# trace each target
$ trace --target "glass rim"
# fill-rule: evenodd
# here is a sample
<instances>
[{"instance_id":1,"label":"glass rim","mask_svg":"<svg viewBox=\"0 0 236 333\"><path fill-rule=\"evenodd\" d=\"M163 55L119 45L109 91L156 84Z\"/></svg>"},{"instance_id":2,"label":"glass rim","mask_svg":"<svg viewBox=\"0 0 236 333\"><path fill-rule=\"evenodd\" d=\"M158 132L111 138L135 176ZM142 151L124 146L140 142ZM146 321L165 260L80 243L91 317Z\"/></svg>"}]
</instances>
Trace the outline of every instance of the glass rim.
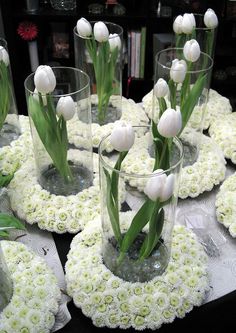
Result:
<instances>
[{"instance_id":1,"label":"glass rim","mask_svg":"<svg viewBox=\"0 0 236 333\"><path fill-rule=\"evenodd\" d=\"M64 94L52 94L52 97L55 98L74 95L81 92L86 89L90 88L90 79L87 73L79 69L74 67L58 66L49 66L53 69L61 69L72 70L81 74L85 77L87 78L87 82L85 86L80 89L77 90L70 93ZM33 72L27 76L24 81L24 84L25 90L31 94L39 95L38 94L38 92L33 91L27 87L27 82L34 76L35 72ZM58 85L56 85L55 90L57 86Z\"/></svg>"},{"instance_id":2,"label":"glass rim","mask_svg":"<svg viewBox=\"0 0 236 333\"><path fill-rule=\"evenodd\" d=\"M199 69L200 70L187 70L186 74L187 73L192 73L190 74L206 72L210 71L213 67L214 63L213 59L206 53L201 51L200 54L200 56L202 55L207 58L210 63L207 67ZM173 50L179 50L183 51L183 48L171 47L170 48L164 49L158 52L155 57L155 63L159 64L161 67L166 69L170 71L171 69L171 67L165 65L158 60L158 57L162 54L169 52ZM180 60L184 60L186 59L182 59L174 58ZM177 72L179 70L173 69L175 70L172 70ZM201 58L199 57L199 58L195 63ZM174 60L173 58L172 62Z\"/></svg>"},{"instance_id":3,"label":"glass rim","mask_svg":"<svg viewBox=\"0 0 236 333\"><path fill-rule=\"evenodd\" d=\"M118 24L112 22L106 21L102 21L104 24L114 26L119 27L120 31L120 32L116 34L120 37L123 36L123 30L122 26L121 26ZM77 27L76 25L73 29L75 35L83 39L88 39L88 40L92 39L92 36L86 37L81 36L77 31ZM90 21L88 22L92 24L91 25L96 23L100 21L96 21L92 20L94 21ZM113 37L109 37L108 39L112 39L118 37L116 36L111 36ZM109 33L110 35L110 30Z\"/></svg>"},{"instance_id":4,"label":"glass rim","mask_svg":"<svg viewBox=\"0 0 236 333\"><path fill-rule=\"evenodd\" d=\"M111 171L112 171L124 177L129 177L133 178L146 179L151 177L155 177L157 175L153 172L146 174L128 173L124 171L114 169L114 167L106 162L107 161L103 158L102 151L102 147L103 143L107 140L111 133L109 133L101 139L98 148L99 161L101 161L102 165ZM180 157L179 155L178 161L167 169L160 172L160 175L165 174L171 173L171 171L175 169L179 166L181 165L183 158L183 146L181 141L177 136L173 137L173 141L178 148L180 152ZM131 126L135 129L136 128L147 128L151 129L151 126Z\"/></svg>"}]
</instances>

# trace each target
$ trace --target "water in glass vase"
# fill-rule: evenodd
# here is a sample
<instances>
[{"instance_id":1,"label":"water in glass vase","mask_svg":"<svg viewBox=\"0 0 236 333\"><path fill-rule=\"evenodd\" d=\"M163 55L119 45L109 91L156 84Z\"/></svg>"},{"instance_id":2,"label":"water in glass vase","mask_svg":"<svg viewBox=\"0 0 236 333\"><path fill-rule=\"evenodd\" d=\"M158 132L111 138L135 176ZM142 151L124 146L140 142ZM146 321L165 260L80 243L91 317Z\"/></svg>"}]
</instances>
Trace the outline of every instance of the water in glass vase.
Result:
<instances>
[{"instance_id":1,"label":"water in glass vase","mask_svg":"<svg viewBox=\"0 0 236 333\"><path fill-rule=\"evenodd\" d=\"M5 123L2 128L0 132L0 148L5 146L10 145L10 143L18 138L20 133L19 132L19 131L15 126L11 124Z\"/></svg>"},{"instance_id":2,"label":"water in glass vase","mask_svg":"<svg viewBox=\"0 0 236 333\"><path fill-rule=\"evenodd\" d=\"M110 239L104 246L103 253L103 260L108 269L116 275L126 281L133 282L144 282L152 280L156 276L163 274L168 264L170 256L169 252L167 248L163 242L163 240L159 240L157 244L149 257L141 261L138 260L139 252L143 242L146 235L145 233L140 233L122 261L120 263L118 262L119 252L119 248L117 243L114 237Z\"/></svg>"},{"instance_id":3,"label":"water in glass vase","mask_svg":"<svg viewBox=\"0 0 236 333\"><path fill-rule=\"evenodd\" d=\"M73 165L75 164L69 166L72 174L72 181L65 182L65 181L61 176L54 166L49 166L40 176L40 183L43 188L51 193L51 194L68 196L69 195L74 195L83 190L91 186L92 184L92 176L91 171L87 168L81 165Z\"/></svg>"}]
</instances>

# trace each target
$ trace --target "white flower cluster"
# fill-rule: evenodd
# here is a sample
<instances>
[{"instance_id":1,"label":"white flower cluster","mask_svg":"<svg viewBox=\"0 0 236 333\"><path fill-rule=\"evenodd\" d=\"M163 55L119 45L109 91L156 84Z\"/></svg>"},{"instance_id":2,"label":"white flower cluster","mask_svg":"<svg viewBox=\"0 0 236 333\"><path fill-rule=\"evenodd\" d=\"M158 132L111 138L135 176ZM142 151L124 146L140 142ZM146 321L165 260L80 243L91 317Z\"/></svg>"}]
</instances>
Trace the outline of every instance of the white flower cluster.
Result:
<instances>
[{"instance_id":1,"label":"white flower cluster","mask_svg":"<svg viewBox=\"0 0 236 333\"><path fill-rule=\"evenodd\" d=\"M60 290L57 284L57 280L55 276L47 266L44 260L36 255L21 243L6 241L1 241L3 252L14 284L13 295L11 301L0 314L0 333L13 333L17 332L32 333L38 332L49 333L55 322L55 316L58 311L61 295Z\"/></svg>"},{"instance_id":2,"label":"white flower cluster","mask_svg":"<svg viewBox=\"0 0 236 333\"><path fill-rule=\"evenodd\" d=\"M207 257L202 247L197 240L195 235L183 226L175 226L173 233L172 254L168 267L164 274L144 283L139 282L135 283L127 282L115 276L103 263L101 250L102 245L101 232L99 220L95 220L86 226L85 230L74 237L65 267L66 271L67 291L73 298L75 305L80 308L85 315L92 318L94 326L114 328L118 327L125 329L132 327L137 330L150 329L158 329L162 324L171 322L177 317L182 318L195 306L199 306L203 300L209 284L207 273ZM123 219L126 220L124 213Z\"/></svg>"},{"instance_id":3,"label":"white flower cluster","mask_svg":"<svg viewBox=\"0 0 236 333\"><path fill-rule=\"evenodd\" d=\"M220 117L220 116L216 119L214 121L211 125L209 129L209 133L212 138L214 139L219 146L223 152L224 156L228 159L232 159L231 160L235 165L236 163L236 114L234 111L233 113L223 116L225 117Z\"/></svg>"},{"instance_id":4,"label":"white flower cluster","mask_svg":"<svg viewBox=\"0 0 236 333\"><path fill-rule=\"evenodd\" d=\"M64 233L66 232L75 233L83 229L86 223L100 214L100 198L98 174L95 174L93 185L75 195L63 196L52 194L42 188L38 182L36 171L33 159L29 159L15 174L14 178L9 185L9 194L12 210L16 213L19 218L24 220L30 224L38 223L39 228L58 233Z\"/></svg>"},{"instance_id":5,"label":"white flower cluster","mask_svg":"<svg viewBox=\"0 0 236 333\"><path fill-rule=\"evenodd\" d=\"M214 185L218 185L225 177L226 167L224 158L219 148L212 139L204 135L200 135L194 138L196 141L201 140L201 144L197 161L192 166L186 166L182 168L179 190L179 196L182 200L188 197L196 197L205 191L211 191ZM154 158L150 157L148 146L149 146L150 137L148 135L136 141L136 144L130 151L123 163L122 167L125 172L130 173L144 173L144 169L147 174L152 173L154 162ZM139 183L135 184L133 180L132 186L137 186L142 191L145 184Z\"/></svg>"},{"instance_id":6,"label":"white flower cluster","mask_svg":"<svg viewBox=\"0 0 236 333\"><path fill-rule=\"evenodd\" d=\"M149 120L144 111L142 107L134 102L133 100L122 97L122 112L121 116L119 120L124 122L129 123L133 126L145 126L149 124ZM68 121L68 136L69 142L77 147L85 147L88 143L86 139L87 125L81 122L79 127L78 125L78 121L74 119ZM96 149L98 147L100 142L103 137L111 133L111 132L114 127L115 122L111 122L104 125L100 125L97 123L92 123L92 135L93 145ZM116 96L111 96L110 101L114 107L119 107L119 102ZM92 104L96 102L97 95L91 95ZM113 150L110 144L107 148L109 152Z\"/></svg>"},{"instance_id":7,"label":"white flower cluster","mask_svg":"<svg viewBox=\"0 0 236 333\"><path fill-rule=\"evenodd\" d=\"M0 172L4 175L12 174L26 161L28 157L33 155L33 147L30 132L28 117L24 116L19 116L22 133L16 140L12 141L9 146L5 146L0 149Z\"/></svg>"},{"instance_id":8,"label":"white flower cluster","mask_svg":"<svg viewBox=\"0 0 236 333\"><path fill-rule=\"evenodd\" d=\"M38 224L39 228L53 232L60 233L76 233L84 228L87 223L96 217L100 215L100 194L98 172L98 155L94 153L94 174L93 185L74 195L65 196L52 194L46 190L42 188L38 182L36 170L33 158L29 158L16 173L8 188L8 193L12 209L20 219L24 220L30 224ZM75 163L82 163L86 166L86 153L83 161L82 154L78 154L76 150L69 150L68 153L69 160ZM121 202L124 202L124 187L121 191Z\"/></svg>"},{"instance_id":9,"label":"white flower cluster","mask_svg":"<svg viewBox=\"0 0 236 333\"><path fill-rule=\"evenodd\" d=\"M234 174L227 178L221 186L219 191L216 197L216 204L215 202L216 210L216 214L218 222L222 223L225 227L229 229L229 233L230 233L232 237L236 238L236 173L234 173Z\"/></svg>"},{"instance_id":10,"label":"white flower cluster","mask_svg":"<svg viewBox=\"0 0 236 333\"><path fill-rule=\"evenodd\" d=\"M209 99L206 107L203 126L203 129L207 129L215 119L217 119L221 116L228 114L232 112L232 107L229 100L221 95L216 91L210 88L209 93ZM149 118L152 119L152 107L153 91L151 91L146 95L142 99L144 109ZM201 108L195 107L193 112L189 121L189 125L194 128L198 127L202 117L202 112ZM159 106L157 100L154 100L154 104L156 112L155 113L155 121L157 122Z\"/></svg>"}]
</instances>

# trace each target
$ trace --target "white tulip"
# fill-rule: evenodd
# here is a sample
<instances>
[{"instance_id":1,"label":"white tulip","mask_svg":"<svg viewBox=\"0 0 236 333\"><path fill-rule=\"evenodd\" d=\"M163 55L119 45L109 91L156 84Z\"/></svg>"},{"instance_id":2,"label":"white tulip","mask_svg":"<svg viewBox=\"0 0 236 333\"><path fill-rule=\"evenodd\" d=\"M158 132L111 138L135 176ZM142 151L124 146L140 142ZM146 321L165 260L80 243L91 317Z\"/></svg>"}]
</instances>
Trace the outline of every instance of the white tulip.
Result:
<instances>
[{"instance_id":1,"label":"white tulip","mask_svg":"<svg viewBox=\"0 0 236 333\"><path fill-rule=\"evenodd\" d=\"M132 147L134 143L135 135L134 131L131 125L124 122L117 122L110 136L110 142L114 149L120 152L127 151Z\"/></svg>"},{"instance_id":2,"label":"white tulip","mask_svg":"<svg viewBox=\"0 0 236 333\"><path fill-rule=\"evenodd\" d=\"M106 25L103 22L99 21L94 24L94 38L99 42L106 42L108 40L109 36L109 32Z\"/></svg>"},{"instance_id":3,"label":"white tulip","mask_svg":"<svg viewBox=\"0 0 236 333\"><path fill-rule=\"evenodd\" d=\"M182 25L183 17L182 15L178 15L174 21L173 24L173 29L176 34L180 34L183 33L182 29Z\"/></svg>"},{"instance_id":4,"label":"white tulip","mask_svg":"<svg viewBox=\"0 0 236 333\"><path fill-rule=\"evenodd\" d=\"M76 26L78 34L82 37L88 37L92 35L92 27L90 23L84 18L83 17L77 21L77 25Z\"/></svg>"},{"instance_id":5,"label":"white tulip","mask_svg":"<svg viewBox=\"0 0 236 333\"><path fill-rule=\"evenodd\" d=\"M186 34L191 34L193 30L196 26L196 22L193 14L185 14L183 15L182 26L182 32Z\"/></svg>"},{"instance_id":6,"label":"white tulip","mask_svg":"<svg viewBox=\"0 0 236 333\"><path fill-rule=\"evenodd\" d=\"M73 117L75 113L75 104L71 96L66 96L64 97L60 97L60 99L58 101L56 108L56 110L58 117L63 116L64 120L67 121L73 118Z\"/></svg>"},{"instance_id":7,"label":"white tulip","mask_svg":"<svg viewBox=\"0 0 236 333\"><path fill-rule=\"evenodd\" d=\"M152 175L148 180L144 189L144 192L152 201L156 201L161 195L163 186L164 186L166 179L166 174L162 172L164 171L162 169L158 169L154 171Z\"/></svg>"},{"instance_id":8,"label":"white tulip","mask_svg":"<svg viewBox=\"0 0 236 333\"><path fill-rule=\"evenodd\" d=\"M182 83L184 80L187 70L187 65L185 61L183 60L174 59L172 62L172 65L170 71L170 76L173 81L177 83Z\"/></svg>"},{"instance_id":9,"label":"white tulip","mask_svg":"<svg viewBox=\"0 0 236 333\"><path fill-rule=\"evenodd\" d=\"M40 65L37 69L34 75L34 83L37 90L39 92L43 94L49 93L53 91L55 89L56 85L56 80L55 76L51 67L46 65Z\"/></svg>"},{"instance_id":10,"label":"white tulip","mask_svg":"<svg viewBox=\"0 0 236 333\"><path fill-rule=\"evenodd\" d=\"M164 137L168 138L176 136L180 131L182 127L182 118L180 110L176 110L169 108L163 112L163 113L159 120L157 127L159 133Z\"/></svg>"},{"instance_id":11,"label":"white tulip","mask_svg":"<svg viewBox=\"0 0 236 333\"><path fill-rule=\"evenodd\" d=\"M118 34L114 33L116 34L110 34L109 37L108 42L109 40L110 50L112 51L116 49L117 47L119 51L121 48L121 40Z\"/></svg>"},{"instance_id":12,"label":"white tulip","mask_svg":"<svg viewBox=\"0 0 236 333\"><path fill-rule=\"evenodd\" d=\"M174 189L174 181L175 179L173 174L169 174L171 175L168 175L165 181L165 183L162 189L161 195L160 197L160 201L162 202L166 201L172 196Z\"/></svg>"},{"instance_id":13,"label":"white tulip","mask_svg":"<svg viewBox=\"0 0 236 333\"><path fill-rule=\"evenodd\" d=\"M10 61L9 62L9 57L8 53L4 47L2 46L0 46L0 62L1 60L6 64L4 65L8 66Z\"/></svg>"},{"instance_id":14,"label":"white tulip","mask_svg":"<svg viewBox=\"0 0 236 333\"><path fill-rule=\"evenodd\" d=\"M213 10L209 8L205 13L204 16L204 22L207 28L213 29L217 27L218 25L218 20L217 16L214 11L215 10Z\"/></svg>"},{"instance_id":15,"label":"white tulip","mask_svg":"<svg viewBox=\"0 0 236 333\"><path fill-rule=\"evenodd\" d=\"M187 41L184 46L183 52L186 59L187 60L191 62L195 62L199 59L200 55L200 47L198 43L195 39L190 39L192 40Z\"/></svg>"},{"instance_id":16,"label":"white tulip","mask_svg":"<svg viewBox=\"0 0 236 333\"><path fill-rule=\"evenodd\" d=\"M172 196L174 188L174 175L171 174L168 176L164 173L162 169L158 169L153 172L153 176L149 178L147 182L145 187L144 192L152 201L157 201L155 200L159 199L161 203L167 200Z\"/></svg>"},{"instance_id":17,"label":"white tulip","mask_svg":"<svg viewBox=\"0 0 236 333\"><path fill-rule=\"evenodd\" d=\"M160 78L156 83L154 87L154 93L157 98L165 97L169 92L169 88L167 83L164 79Z\"/></svg>"}]
</instances>

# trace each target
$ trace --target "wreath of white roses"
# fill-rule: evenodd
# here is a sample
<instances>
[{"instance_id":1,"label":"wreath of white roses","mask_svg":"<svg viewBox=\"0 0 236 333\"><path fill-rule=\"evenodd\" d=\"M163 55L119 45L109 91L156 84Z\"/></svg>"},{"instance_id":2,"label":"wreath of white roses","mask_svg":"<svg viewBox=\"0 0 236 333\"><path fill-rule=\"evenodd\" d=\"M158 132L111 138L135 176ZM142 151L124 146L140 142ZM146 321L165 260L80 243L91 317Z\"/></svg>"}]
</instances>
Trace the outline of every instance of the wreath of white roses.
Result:
<instances>
[{"instance_id":1,"label":"wreath of white roses","mask_svg":"<svg viewBox=\"0 0 236 333\"><path fill-rule=\"evenodd\" d=\"M209 99L206 107L204 119L203 128L205 131L209 127L214 120L232 112L232 107L228 98L224 97L214 90L210 88L209 93ZM142 100L144 109L149 118L152 119L153 89L148 94L144 96ZM189 125L195 128L200 121L202 117L202 109L195 108L189 121ZM156 112L155 113L155 121L157 121L159 107L158 102L154 99L154 104Z\"/></svg>"},{"instance_id":2,"label":"wreath of white roses","mask_svg":"<svg viewBox=\"0 0 236 333\"><path fill-rule=\"evenodd\" d=\"M19 119L22 133L16 140L12 141L10 145L2 147L0 150L0 172L4 175L12 174L26 161L28 157L33 155L33 149L31 137L28 117L24 116L19 116Z\"/></svg>"},{"instance_id":3,"label":"wreath of white roses","mask_svg":"<svg viewBox=\"0 0 236 333\"><path fill-rule=\"evenodd\" d=\"M182 169L179 190L179 196L182 200L188 197L196 197L205 191L211 191L214 185L218 185L225 177L226 167L224 158L222 152L212 139L204 135L200 134L193 139L201 140L201 144L197 161L192 165L183 167ZM149 135L146 135L136 141L136 145L133 146L123 162L122 167L125 172L130 173L151 173L154 165L154 158L151 158L148 151ZM139 184L133 184L131 185L139 187Z\"/></svg>"},{"instance_id":4,"label":"wreath of white roses","mask_svg":"<svg viewBox=\"0 0 236 333\"><path fill-rule=\"evenodd\" d=\"M228 177L223 183L220 187L220 189L216 197L216 211L217 221L222 224L227 228L229 229L229 233L230 233L232 237L236 238L236 173L234 173L234 174Z\"/></svg>"},{"instance_id":5,"label":"wreath of white roses","mask_svg":"<svg viewBox=\"0 0 236 333\"><path fill-rule=\"evenodd\" d=\"M137 104L131 99L127 99L124 97L122 97L122 113L119 121L123 121L129 123L133 126L145 126L149 124L149 120L141 106ZM86 124L80 123L81 126L78 126L78 121L74 118L68 122L68 136L69 142L77 147L86 145L86 140L83 134L86 130ZM104 125L100 125L97 123L92 123L92 135L93 147L98 148L100 142L103 137L111 133L116 123L117 122L111 122ZM111 96L111 102L114 107L119 106L120 102L116 96ZM96 104L97 95L91 95L92 104ZM109 152L113 150L112 146L108 145L107 150Z\"/></svg>"},{"instance_id":6,"label":"wreath of white roses","mask_svg":"<svg viewBox=\"0 0 236 333\"><path fill-rule=\"evenodd\" d=\"M220 147L222 150L224 155L227 159L231 159L231 160L235 165L236 163L236 112L232 113L224 116L225 117L220 117L214 120L209 129L209 134L216 142Z\"/></svg>"},{"instance_id":7,"label":"wreath of white roses","mask_svg":"<svg viewBox=\"0 0 236 333\"><path fill-rule=\"evenodd\" d=\"M169 264L164 274L155 278L148 282L127 282L117 277L103 264L101 230L99 220L94 220L86 226L85 230L74 237L68 256L68 260L65 267L68 294L72 297L76 306L82 309L83 314L91 318L95 326L102 327L106 326L112 328L118 327L125 329L132 327L139 331L146 328L157 329L164 323L170 323L177 317L182 318L195 306L199 306L203 300L209 284L207 273L207 257L202 247L197 240L195 235L183 226L175 226L173 231L172 252ZM123 223L127 225L127 214L131 213L126 211L123 215Z\"/></svg>"},{"instance_id":8,"label":"wreath of white roses","mask_svg":"<svg viewBox=\"0 0 236 333\"><path fill-rule=\"evenodd\" d=\"M32 252L26 246L21 243L6 241L1 241L3 251L13 283L13 295L10 302L0 314L0 333L13 333L17 332L26 333L40 332L43 333L49 333L55 322L55 316L58 311L61 295L60 290L57 284L57 280L52 271L48 267L43 259Z\"/></svg>"}]
</instances>

